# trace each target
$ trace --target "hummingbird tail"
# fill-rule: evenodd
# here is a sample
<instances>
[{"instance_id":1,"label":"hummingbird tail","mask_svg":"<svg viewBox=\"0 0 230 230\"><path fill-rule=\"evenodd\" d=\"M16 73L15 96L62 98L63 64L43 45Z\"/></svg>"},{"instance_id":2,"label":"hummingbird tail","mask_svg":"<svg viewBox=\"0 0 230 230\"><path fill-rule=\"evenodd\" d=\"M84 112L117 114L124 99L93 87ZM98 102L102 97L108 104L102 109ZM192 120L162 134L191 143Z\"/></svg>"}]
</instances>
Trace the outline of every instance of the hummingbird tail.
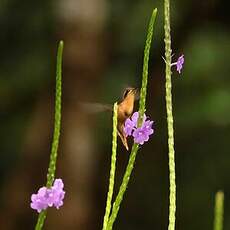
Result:
<instances>
[{"instance_id":1,"label":"hummingbird tail","mask_svg":"<svg viewBox=\"0 0 230 230\"><path fill-rule=\"evenodd\" d=\"M129 146L128 145L126 136L124 134L120 133L119 129L118 132L118 134L123 144L127 151L129 151Z\"/></svg>"}]
</instances>

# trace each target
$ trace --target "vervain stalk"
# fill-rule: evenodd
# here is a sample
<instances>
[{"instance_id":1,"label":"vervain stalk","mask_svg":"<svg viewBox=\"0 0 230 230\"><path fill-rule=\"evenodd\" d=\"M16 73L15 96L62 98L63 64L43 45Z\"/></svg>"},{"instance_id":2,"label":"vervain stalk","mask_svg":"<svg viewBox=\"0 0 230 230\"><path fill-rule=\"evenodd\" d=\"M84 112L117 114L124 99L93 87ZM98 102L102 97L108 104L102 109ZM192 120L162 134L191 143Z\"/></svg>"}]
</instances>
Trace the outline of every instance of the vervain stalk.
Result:
<instances>
[{"instance_id":1,"label":"vervain stalk","mask_svg":"<svg viewBox=\"0 0 230 230\"><path fill-rule=\"evenodd\" d=\"M107 230L112 230L114 221L115 221L120 207L120 205L123 199L124 194L127 188L129 181L134 165L138 148L138 144L134 144L130 155L128 164L126 168L126 169L121 186L120 186L118 194L113 205L111 216L110 216L107 228Z\"/></svg>"},{"instance_id":2,"label":"vervain stalk","mask_svg":"<svg viewBox=\"0 0 230 230\"><path fill-rule=\"evenodd\" d=\"M107 196L106 207L103 224L103 230L106 230L110 213L111 211L111 204L113 192L114 186L114 182L116 165L116 161L117 145L117 103L114 104L113 113L113 132L112 137L113 135L112 144L112 149L111 162L110 173L109 184L109 188Z\"/></svg>"},{"instance_id":3,"label":"vervain stalk","mask_svg":"<svg viewBox=\"0 0 230 230\"><path fill-rule=\"evenodd\" d=\"M175 169L175 161L174 138L173 120L172 105L172 94L171 71L171 52L172 54L171 46L170 23L170 0L164 0L164 20L165 40L164 38L165 44L165 56L166 62L165 60L166 66L165 72L166 76L166 80L165 84L166 94L165 98L166 102L167 117L168 133L168 145L169 153L168 151L169 163L169 179L170 185L169 190L170 188L169 201L169 223L168 228L169 230L173 230L175 229L175 225L176 203L176 187L175 176L176 178Z\"/></svg>"},{"instance_id":4,"label":"vervain stalk","mask_svg":"<svg viewBox=\"0 0 230 230\"><path fill-rule=\"evenodd\" d=\"M46 185L47 187L51 187L55 177L56 165L57 157L57 153L59 141L61 122L61 104L62 84L62 61L63 45L64 47L63 41L60 41L59 43L57 55L56 79L56 83L55 104L55 110L54 125L54 129L53 138L50 157L49 166L47 176L47 181ZM43 226L47 214L47 210L43 210L39 215L35 229L37 230L41 230Z\"/></svg>"},{"instance_id":5,"label":"vervain stalk","mask_svg":"<svg viewBox=\"0 0 230 230\"><path fill-rule=\"evenodd\" d=\"M147 35L144 52L143 66L142 77L142 86L140 92L139 109L139 113L141 117L142 117L145 112L146 102L147 89L148 77L148 67L150 51L153 34L154 25L157 13L157 9L154 9L152 13L148 28Z\"/></svg>"},{"instance_id":6,"label":"vervain stalk","mask_svg":"<svg viewBox=\"0 0 230 230\"><path fill-rule=\"evenodd\" d=\"M147 92L148 72L148 66L149 56L153 32L154 25L157 12L157 9L154 9L152 13L148 28L147 36L144 53L143 71L142 78L142 85L140 95L140 99L139 108L140 118L138 124L140 124L142 118L145 111L146 93ZM130 155L128 164L126 168L125 174L124 174L121 186L120 186L118 194L113 204L112 212L110 216L107 228L107 230L112 230L114 222L116 219L125 191L126 191L134 165L138 149L138 144L134 143L132 147L131 153Z\"/></svg>"},{"instance_id":7,"label":"vervain stalk","mask_svg":"<svg viewBox=\"0 0 230 230\"><path fill-rule=\"evenodd\" d=\"M214 230L222 230L223 228L224 211L224 193L222 191L218 191L216 194L215 199L215 205L214 222Z\"/></svg>"}]
</instances>

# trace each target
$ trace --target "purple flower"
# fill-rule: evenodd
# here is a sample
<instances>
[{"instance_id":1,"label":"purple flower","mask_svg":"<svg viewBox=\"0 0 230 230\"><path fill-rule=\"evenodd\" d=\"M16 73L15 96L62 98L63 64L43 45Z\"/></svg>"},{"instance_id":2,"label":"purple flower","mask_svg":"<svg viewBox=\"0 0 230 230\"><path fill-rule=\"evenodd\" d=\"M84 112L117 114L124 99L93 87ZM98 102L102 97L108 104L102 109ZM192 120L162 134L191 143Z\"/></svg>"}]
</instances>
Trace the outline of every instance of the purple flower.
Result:
<instances>
[{"instance_id":1,"label":"purple flower","mask_svg":"<svg viewBox=\"0 0 230 230\"><path fill-rule=\"evenodd\" d=\"M138 124L138 120L139 114L140 113L136 112L132 115L131 120L129 117L125 122L124 131L127 137L128 136L133 136L134 138L134 142L142 145L145 142L149 140L149 136L154 133L154 130L152 128L153 121L147 120L146 121L146 116L144 113L143 118L143 119L141 127L138 127L137 122Z\"/></svg>"},{"instance_id":2,"label":"purple flower","mask_svg":"<svg viewBox=\"0 0 230 230\"><path fill-rule=\"evenodd\" d=\"M30 205L32 209L36 209L39 213L43 210L45 210L48 206L47 199L48 195L47 192L47 188L45 187L43 187L39 189L37 194L32 194L31 198L31 202L32 201Z\"/></svg>"},{"instance_id":3,"label":"purple flower","mask_svg":"<svg viewBox=\"0 0 230 230\"><path fill-rule=\"evenodd\" d=\"M129 136L131 136L134 130L135 129L137 128L137 124L139 116L139 114L140 113L137 112L133 113L133 114L131 118L127 118L125 122L124 131L126 135L126 137ZM144 113L143 118L143 123L144 123L146 119L146 115Z\"/></svg>"},{"instance_id":4,"label":"purple flower","mask_svg":"<svg viewBox=\"0 0 230 230\"><path fill-rule=\"evenodd\" d=\"M149 140L149 136L154 133L153 129L152 128L153 121L147 120L149 121L147 121L140 127L134 130L133 134L134 140L134 142L142 145Z\"/></svg>"},{"instance_id":5,"label":"purple flower","mask_svg":"<svg viewBox=\"0 0 230 230\"><path fill-rule=\"evenodd\" d=\"M40 213L43 210L47 209L47 207L50 207L55 206L58 210L59 208L59 207L63 205L63 200L65 195L65 191L63 190L64 186L62 179L55 179L53 186L50 188L43 187L39 189L37 194L32 194L31 199L31 205L30 203L31 208L36 210Z\"/></svg>"},{"instance_id":6,"label":"purple flower","mask_svg":"<svg viewBox=\"0 0 230 230\"><path fill-rule=\"evenodd\" d=\"M63 205L63 200L65 195L65 191L63 191L64 185L62 181L62 179L56 179L54 182L54 186L53 184L52 189L53 194L52 194L53 204L58 210L59 208L59 207Z\"/></svg>"},{"instance_id":7,"label":"purple flower","mask_svg":"<svg viewBox=\"0 0 230 230\"><path fill-rule=\"evenodd\" d=\"M176 65L177 69L177 70L179 73L180 74L183 67L184 61L184 55L183 54L178 58L177 62L172 63L171 66L172 66Z\"/></svg>"},{"instance_id":8,"label":"purple flower","mask_svg":"<svg viewBox=\"0 0 230 230\"><path fill-rule=\"evenodd\" d=\"M125 122L124 130L126 137L129 136L131 136L134 128L135 126L135 122L134 122L129 118L127 118Z\"/></svg>"},{"instance_id":9,"label":"purple flower","mask_svg":"<svg viewBox=\"0 0 230 230\"><path fill-rule=\"evenodd\" d=\"M183 68L184 60L184 55L181 55L178 59L176 63L177 69L178 72L181 73L181 69Z\"/></svg>"}]
</instances>

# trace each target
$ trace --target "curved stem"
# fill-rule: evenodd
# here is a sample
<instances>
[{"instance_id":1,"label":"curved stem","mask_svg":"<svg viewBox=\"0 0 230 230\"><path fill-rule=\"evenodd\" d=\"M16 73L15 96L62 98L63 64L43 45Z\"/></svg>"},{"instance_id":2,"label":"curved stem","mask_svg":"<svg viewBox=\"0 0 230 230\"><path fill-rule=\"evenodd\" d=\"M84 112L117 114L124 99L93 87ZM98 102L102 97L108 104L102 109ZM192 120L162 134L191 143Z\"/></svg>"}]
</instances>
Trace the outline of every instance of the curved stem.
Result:
<instances>
[{"instance_id":1,"label":"curved stem","mask_svg":"<svg viewBox=\"0 0 230 230\"><path fill-rule=\"evenodd\" d=\"M148 28L147 36L145 45L144 54L143 64L142 81L142 85L140 93L139 110L140 117L142 118L143 114L145 113L146 101L147 90L148 76L148 67L150 51L153 34L153 31L156 17L157 13L157 9L153 9ZM140 119L139 122L140 125L142 123Z\"/></svg>"},{"instance_id":2,"label":"curved stem","mask_svg":"<svg viewBox=\"0 0 230 230\"><path fill-rule=\"evenodd\" d=\"M157 12L157 9L153 9L148 28L147 37L145 45L144 54L143 68L142 81L142 85L140 95L139 110L140 116L138 122L138 124L140 124L144 113L145 111L145 107L147 90L148 76L148 67L149 57L154 26L156 16ZM134 165L138 149L138 144L134 143L132 147L131 153L129 159L128 165L127 165L125 173L123 177L122 183L119 189L119 191L114 203L113 204L112 212L108 222L107 229L108 230L112 230L114 222L115 222L120 206L121 203L129 182L130 178Z\"/></svg>"},{"instance_id":3,"label":"curved stem","mask_svg":"<svg viewBox=\"0 0 230 230\"><path fill-rule=\"evenodd\" d=\"M56 84L55 103L55 108L54 129L53 138L50 157L48 172L47 175L47 182L46 187L51 187L55 177L57 154L58 147L60 134L61 120L61 103L62 83L62 61L63 45L64 47L63 41L60 41L58 49L57 58L56 80ZM47 214L47 210L43 210L39 215L38 218L37 223L35 227L36 230L41 230L43 227L44 222Z\"/></svg>"},{"instance_id":4,"label":"curved stem","mask_svg":"<svg viewBox=\"0 0 230 230\"><path fill-rule=\"evenodd\" d=\"M123 199L124 194L127 188L130 178L134 165L138 148L138 144L134 144L132 148L132 149L127 167L124 175L123 180L121 185L117 196L113 205L112 212L111 216L110 216L107 228L107 230L112 230L113 224L116 219L118 212L120 208L120 205Z\"/></svg>"},{"instance_id":5,"label":"curved stem","mask_svg":"<svg viewBox=\"0 0 230 230\"><path fill-rule=\"evenodd\" d=\"M117 103L114 104L113 115L113 132L112 137L113 135L112 146L112 151L111 162L110 173L109 184L109 188L107 196L106 207L104 219L103 224L103 230L106 230L110 213L111 209L111 204L113 192L114 186L114 182L116 165L116 161L117 145Z\"/></svg>"}]
</instances>

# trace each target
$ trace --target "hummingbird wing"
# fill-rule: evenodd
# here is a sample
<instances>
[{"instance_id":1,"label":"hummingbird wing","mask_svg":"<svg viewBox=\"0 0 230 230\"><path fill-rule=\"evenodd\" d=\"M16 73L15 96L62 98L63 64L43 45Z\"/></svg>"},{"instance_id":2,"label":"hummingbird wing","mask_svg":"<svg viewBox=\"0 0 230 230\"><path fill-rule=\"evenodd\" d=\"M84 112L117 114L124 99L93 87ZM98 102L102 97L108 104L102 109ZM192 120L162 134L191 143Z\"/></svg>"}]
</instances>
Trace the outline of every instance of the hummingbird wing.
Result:
<instances>
[{"instance_id":1,"label":"hummingbird wing","mask_svg":"<svg viewBox=\"0 0 230 230\"><path fill-rule=\"evenodd\" d=\"M79 108L83 110L84 112L91 113L96 113L108 111L108 112L112 112L113 108L112 109L112 105L106 104L97 103L83 102L79 102L78 104Z\"/></svg>"}]
</instances>

